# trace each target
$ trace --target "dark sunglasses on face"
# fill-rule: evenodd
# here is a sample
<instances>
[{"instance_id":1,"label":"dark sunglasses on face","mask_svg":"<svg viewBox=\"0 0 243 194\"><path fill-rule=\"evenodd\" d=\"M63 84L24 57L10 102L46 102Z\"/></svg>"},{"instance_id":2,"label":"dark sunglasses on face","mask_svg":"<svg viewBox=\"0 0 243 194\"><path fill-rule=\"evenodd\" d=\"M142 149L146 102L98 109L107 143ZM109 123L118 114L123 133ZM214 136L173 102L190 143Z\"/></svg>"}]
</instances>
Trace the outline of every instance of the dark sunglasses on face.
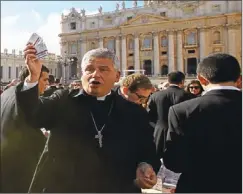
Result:
<instances>
[{"instance_id":1,"label":"dark sunglasses on face","mask_svg":"<svg viewBox=\"0 0 243 194\"><path fill-rule=\"evenodd\" d=\"M200 89L200 87L198 86L190 86L189 89Z\"/></svg>"}]
</instances>

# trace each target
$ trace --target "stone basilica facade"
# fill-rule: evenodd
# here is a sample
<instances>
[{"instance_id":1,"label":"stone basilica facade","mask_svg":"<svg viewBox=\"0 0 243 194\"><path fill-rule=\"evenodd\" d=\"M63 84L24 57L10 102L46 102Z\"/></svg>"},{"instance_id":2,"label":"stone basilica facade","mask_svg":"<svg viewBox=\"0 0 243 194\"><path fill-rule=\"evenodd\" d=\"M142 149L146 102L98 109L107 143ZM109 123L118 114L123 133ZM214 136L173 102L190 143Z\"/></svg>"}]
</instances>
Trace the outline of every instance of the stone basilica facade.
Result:
<instances>
[{"instance_id":1,"label":"stone basilica facade","mask_svg":"<svg viewBox=\"0 0 243 194\"><path fill-rule=\"evenodd\" d=\"M19 50L18 52L14 48L11 53L6 49L3 50L5 51L1 53L1 57L0 74L0 78L1 82L0 83L7 83L14 79L18 78L20 72L25 65L25 61L23 53L23 51ZM60 68L58 69L59 60L60 56L56 55L53 53L49 53L44 59L44 65L47 66L51 74L58 78L61 78L62 76Z\"/></svg>"},{"instance_id":2,"label":"stone basilica facade","mask_svg":"<svg viewBox=\"0 0 243 194\"><path fill-rule=\"evenodd\" d=\"M242 56L242 48L241 44L242 40L241 9L241 1L150 1L144 1L144 6L140 7L137 6L137 1L133 1L133 8L127 8L125 2L114 4L114 11L110 12L103 12L101 7L98 8L98 14L92 15L86 15L84 9L79 13L73 7L68 15L62 15L60 41L62 57L73 59L66 73L71 77L80 76L80 65L83 55L89 50L100 47L105 47L114 51L119 59L120 63L120 67L122 71L127 70L145 70L145 74L155 77L165 76L169 72L175 70L183 71L188 76L192 76L196 74L196 68L199 61L204 57L211 53L220 52L225 52L234 55L241 64Z\"/></svg>"}]
</instances>

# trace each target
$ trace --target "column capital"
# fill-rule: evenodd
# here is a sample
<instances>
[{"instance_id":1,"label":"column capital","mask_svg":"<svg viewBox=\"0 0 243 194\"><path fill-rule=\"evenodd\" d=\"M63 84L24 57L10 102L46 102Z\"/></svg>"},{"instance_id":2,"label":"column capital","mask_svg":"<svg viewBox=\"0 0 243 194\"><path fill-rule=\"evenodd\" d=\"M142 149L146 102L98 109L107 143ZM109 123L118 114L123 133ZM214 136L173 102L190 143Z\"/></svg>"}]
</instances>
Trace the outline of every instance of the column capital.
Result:
<instances>
[{"instance_id":1,"label":"column capital","mask_svg":"<svg viewBox=\"0 0 243 194\"><path fill-rule=\"evenodd\" d=\"M152 31L152 35L154 36L158 36L159 32L157 31Z\"/></svg>"},{"instance_id":2,"label":"column capital","mask_svg":"<svg viewBox=\"0 0 243 194\"><path fill-rule=\"evenodd\" d=\"M125 34L121 34L122 39L126 39L127 35Z\"/></svg>"},{"instance_id":3,"label":"column capital","mask_svg":"<svg viewBox=\"0 0 243 194\"><path fill-rule=\"evenodd\" d=\"M60 41L60 45L63 46L64 46L68 43L65 41Z\"/></svg>"},{"instance_id":4,"label":"column capital","mask_svg":"<svg viewBox=\"0 0 243 194\"><path fill-rule=\"evenodd\" d=\"M177 33L183 33L184 29L177 29Z\"/></svg>"},{"instance_id":5,"label":"column capital","mask_svg":"<svg viewBox=\"0 0 243 194\"><path fill-rule=\"evenodd\" d=\"M226 24L226 26L225 24L226 28L230 29L228 30L233 30L237 28L239 25L240 24Z\"/></svg>"},{"instance_id":6,"label":"column capital","mask_svg":"<svg viewBox=\"0 0 243 194\"><path fill-rule=\"evenodd\" d=\"M205 31L209 29L209 27L207 26L203 26L199 28L198 29L198 30L203 31Z\"/></svg>"},{"instance_id":7,"label":"column capital","mask_svg":"<svg viewBox=\"0 0 243 194\"><path fill-rule=\"evenodd\" d=\"M174 35L175 32L177 32L173 29L169 29L171 30L167 30L167 33L170 35Z\"/></svg>"},{"instance_id":8,"label":"column capital","mask_svg":"<svg viewBox=\"0 0 243 194\"><path fill-rule=\"evenodd\" d=\"M139 38L140 34L139 32L135 32L134 34L133 32L133 36L136 38Z\"/></svg>"},{"instance_id":9,"label":"column capital","mask_svg":"<svg viewBox=\"0 0 243 194\"><path fill-rule=\"evenodd\" d=\"M117 34L116 36L116 40L120 40L122 38L122 34Z\"/></svg>"},{"instance_id":10,"label":"column capital","mask_svg":"<svg viewBox=\"0 0 243 194\"><path fill-rule=\"evenodd\" d=\"M87 39L83 37L84 38L80 38L79 41L82 43L86 43L87 41Z\"/></svg>"}]
</instances>

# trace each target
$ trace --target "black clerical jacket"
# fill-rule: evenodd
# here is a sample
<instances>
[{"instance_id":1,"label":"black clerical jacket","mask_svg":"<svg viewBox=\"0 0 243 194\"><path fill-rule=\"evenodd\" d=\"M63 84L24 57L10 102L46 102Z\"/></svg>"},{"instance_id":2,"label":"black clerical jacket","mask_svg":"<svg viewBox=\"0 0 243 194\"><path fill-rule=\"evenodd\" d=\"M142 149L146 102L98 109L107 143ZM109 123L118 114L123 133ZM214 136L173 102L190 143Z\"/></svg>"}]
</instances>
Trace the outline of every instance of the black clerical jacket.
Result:
<instances>
[{"instance_id":1,"label":"black clerical jacket","mask_svg":"<svg viewBox=\"0 0 243 194\"><path fill-rule=\"evenodd\" d=\"M18 104L24 112L30 123L35 127L44 127L50 129L52 134L49 145L49 151L48 160L42 164L34 182L32 192L82 192L141 192L134 185L133 181L136 177L136 171L137 165L141 162L146 162L152 165L157 173L160 166L159 158L156 156L155 145L153 141L153 131L149 125L149 120L146 111L137 105L126 100L112 92L103 102L97 101L95 97L88 96L85 92L61 90L56 91L52 96L47 98L43 97L38 98L38 90L37 86L23 92L21 83L17 88L16 93ZM103 138L103 147L99 148L99 141L94 137L98 134L92 121L91 112L93 115L98 129L102 128L103 124L107 123L102 132ZM110 116L107 116L111 108L111 103L113 105Z\"/></svg>"}]
</instances>

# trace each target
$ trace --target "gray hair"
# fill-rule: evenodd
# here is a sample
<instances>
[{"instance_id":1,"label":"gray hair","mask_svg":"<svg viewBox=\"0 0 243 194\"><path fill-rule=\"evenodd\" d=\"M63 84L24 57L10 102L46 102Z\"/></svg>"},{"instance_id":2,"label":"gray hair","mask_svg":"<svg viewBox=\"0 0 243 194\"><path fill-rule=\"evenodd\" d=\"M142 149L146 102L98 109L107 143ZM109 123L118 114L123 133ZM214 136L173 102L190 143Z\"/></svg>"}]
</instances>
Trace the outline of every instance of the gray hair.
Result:
<instances>
[{"instance_id":1,"label":"gray hair","mask_svg":"<svg viewBox=\"0 0 243 194\"><path fill-rule=\"evenodd\" d=\"M82 68L85 64L89 63L90 60L94 58L100 58L111 59L113 63L115 69L119 71L120 69L118 57L115 54L115 53L110 50L106 48L96 48L98 49L94 49L87 52L85 54L83 57L81 64L81 70Z\"/></svg>"}]
</instances>

